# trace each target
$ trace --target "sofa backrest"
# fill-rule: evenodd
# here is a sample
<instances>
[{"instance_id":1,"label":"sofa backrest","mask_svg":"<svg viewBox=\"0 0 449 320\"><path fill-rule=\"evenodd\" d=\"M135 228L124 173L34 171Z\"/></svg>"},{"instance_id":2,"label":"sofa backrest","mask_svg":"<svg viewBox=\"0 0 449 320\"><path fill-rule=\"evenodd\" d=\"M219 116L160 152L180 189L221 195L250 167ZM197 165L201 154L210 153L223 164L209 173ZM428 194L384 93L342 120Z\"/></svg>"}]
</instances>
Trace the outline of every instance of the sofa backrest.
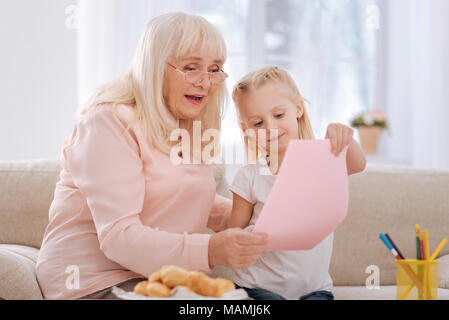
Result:
<instances>
[{"instance_id":1,"label":"sofa backrest","mask_svg":"<svg viewBox=\"0 0 449 320\"><path fill-rule=\"evenodd\" d=\"M59 160L55 159L49 160L45 159L37 160L0 161L0 244L16 244L30 246L39 249L42 242L45 229L48 223L48 213L53 197L60 170Z\"/></svg>"},{"instance_id":2,"label":"sofa backrest","mask_svg":"<svg viewBox=\"0 0 449 320\"><path fill-rule=\"evenodd\" d=\"M380 269L380 285L395 284L396 267L394 258L379 238L379 233L389 233L406 258L415 258L416 252L414 233L414 224L419 223L422 230L428 229L430 237L430 251L434 250L443 237L449 237L449 172L436 170L415 169L402 167L368 166L364 172L349 177L350 198L347 216L335 232L333 252L330 271L335 285L364 285L368 276L367 267L374 265ZM48 222L48 213L60 171L59 159L47 160L0 161L0 244L18 244L39 248L42 242L44 232ZM226 196L226 184L223 178L223 167L215 167L214 172L217 183L217 192ZM449 253L449 244L440 252L440 256Z\"/></svg>"},{"instance_id":3,"label":"sofa backrest","mask_svg":"<svg viewBox=\"0 0 449 320\"><path fill-rule=\"evenodd\" d=\"M381 285L394 285L396 280L396 261L379 237L380 233L388 233L406 259L416 259L415 224L419 224L422 231L427 229L429 233L430 253L434 250L444 237L449 238L449 172L429 169L418 169L396 166L376 166L367 166L364 172L349 176L350 199L347 216L334 233L334 245L330 272L335 285L365 285L368 277L378 267ZM438 256L449 254L449 245L446 245ZM375 266L370 271L369 266Z\"/></svg>"},{"instance_id":4,"label":"sofa backrest","mask_svg":"<svg viewBox=\"0 0 449 320\"><path fill-rule=\"evenodd\" d=\"M36 248L40 248L42 242L45 229L49 221L48 215L50 206L54 196L56 184L59 180L59 176L61 168L59 159L37 159L31 160L0 161L0 244L15 244L24 245ZM214 165L213 167L216 184L216 191L224 196L228 196L227 185L224 176L224 165Z\"/></svg>"}]
</instances>

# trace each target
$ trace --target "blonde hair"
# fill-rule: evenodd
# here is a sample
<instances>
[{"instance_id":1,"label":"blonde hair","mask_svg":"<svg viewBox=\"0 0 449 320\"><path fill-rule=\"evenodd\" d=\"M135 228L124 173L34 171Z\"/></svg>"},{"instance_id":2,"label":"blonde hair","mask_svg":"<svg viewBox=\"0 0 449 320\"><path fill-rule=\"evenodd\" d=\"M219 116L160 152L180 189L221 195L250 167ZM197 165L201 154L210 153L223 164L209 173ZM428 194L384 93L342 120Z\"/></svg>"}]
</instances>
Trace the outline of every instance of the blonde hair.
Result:
<instances>
[{"instance_id":1,"label":"blonde hair","mask_svg":"<svg viewBox=\"0 0 449 320\"><path fill-rule=\"evenodd\" d=\"M172 56L176 58L183 57L196 49L216 56L224 62L226 58L226 46L224 40L215 27L202 17L183 13L171 13L156 17L149 22L140 40L131 65L125 73L115 80L99 87L91 94L81 114L88 112L94 106L105 104L112 105L112 111L119 104L128 104L134 108L134 117L127 129L129 129L134 121L139 121L147 137L148 143L165 153L169 154L172 147L176 142L170 142L170 133L179 127L178 120L173 117L165 103L163 96L163 89L164 77L167 66L167 60ZM201 133L210 128L221 130L221 118L224 112L227 94L226 86L224 81L209 98L208 103L195 119L189 119L187 126L191 133L194 120L201 121ZM214 139L219 151L219 141Z\"/></svg>"},{"instance_id":2,"label":"blonde hair","mask_svg":"<svg viewBox=\"0 0 449 320\"><path fill-rule=\"evenodd\" d=\"M286 86L287 92L287 97L296 105L300 105L303 110L303 114L298 120L298 139L315 139L310 120L306 110L304 100L296 84L288 72L275 66L269 66L249 73L239 80L233 89L232 98L237 108L237 114L240 126L243 132L245 131L242 125L243 119L241 115L239 102L243 95L251 93L252 91L270 83L278 83ZM256 150L256 159L265 154L265 150ZM248 137L244 136L244 141L247 153L249 152L248 147Z\"/></svg>"}]
</instances>

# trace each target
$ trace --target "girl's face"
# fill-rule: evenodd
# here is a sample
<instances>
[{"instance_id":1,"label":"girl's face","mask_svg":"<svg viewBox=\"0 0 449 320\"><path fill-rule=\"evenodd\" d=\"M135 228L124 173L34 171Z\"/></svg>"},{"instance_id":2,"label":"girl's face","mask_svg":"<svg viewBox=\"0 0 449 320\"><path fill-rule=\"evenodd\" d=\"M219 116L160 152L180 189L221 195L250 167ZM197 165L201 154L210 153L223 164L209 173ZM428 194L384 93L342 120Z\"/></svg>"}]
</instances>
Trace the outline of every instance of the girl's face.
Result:
<instances>
[{"instance_id":1,"label":"girl's face","mask_svg":"<svg viewBox=\"0 0 449 320\"><path fill-rule=\"evenodd\" d=\"M191 119L197 117L200 113L202 109L206 106L209 99L222 84L222 83L215 84L211 82L208 76L204 73L198 82L193 83L188 81L184 72L190 71L219 72L222 68L223 63L218 57L208 56L202 52L194 51L192 53L179 59L169 58L164 78L163 91L163 95L165 102L173 116L177 119Z\"/></svg>"},{"instance_id":2,"label":"girl's face","mask_svg":"<svg viewBox=\"0 0 449 320\"><path fill-rule=\"evenodd\" d=\"M283 85L278 83L268 83L241 97L239 101L239 108L243 121L242 125L244 129L253 129L257 135L258 129L264 129L266 133L266 146L268 153L270 150L270 143L276 138L278 145L278 151L280 155L286 151L289 139L299 139L298 124L298 119L303 115L303 109L301 105L296 105L288 97L289 89ZM270 134L270 130L277 130L272 133Z\"/></svg>"}]
</instances>

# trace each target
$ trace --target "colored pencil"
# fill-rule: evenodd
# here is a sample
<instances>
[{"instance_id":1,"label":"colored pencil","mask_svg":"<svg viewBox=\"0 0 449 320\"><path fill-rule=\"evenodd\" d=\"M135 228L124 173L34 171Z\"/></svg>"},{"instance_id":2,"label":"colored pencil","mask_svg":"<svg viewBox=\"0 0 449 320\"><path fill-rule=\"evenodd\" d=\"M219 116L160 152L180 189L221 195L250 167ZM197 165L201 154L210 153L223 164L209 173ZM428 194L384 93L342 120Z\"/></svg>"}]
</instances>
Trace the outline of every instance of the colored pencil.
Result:
<instances>
[{"instance_id":1,"label":"colored pencil","mask_svg":"<svg viewBox=\"0 0 449 320\"><path fill-rule=\"evenodd\" d=\"M415 224L416 243L416 248L417 260L421 260L421 249L419 237L420 232L420 228L419 224ZM418 278L421 279L422 277L422 269L419 265L417 268ZM421 300L422 298L422 293L420 292L418 292L419 299Z\"/></svg>"},{"instance_id":2,"label":"colored pencil","mask_svg":"<svg viewBox=\"0 0 449 320\"><path fill-rule=\"evenodd\" d=\"M424 249L425 259L430 262L429 244L428 235L428 231L426 230L424 230ZM426 269L426 275L425 273L427 285L426 291L427 289L430 294L432 290L431 284L431 280L430 267L428 263L427 262Z\"/></svg>"},{"instance_id":3,"label":"colored pencil","mask_svg":"<svg viewBox=\"0 0 449 320\"><path fill-rule=\"evenodd\" d=\"M398 248L394 242L388 234L387 232L385 235L385 236L392 246L394 248L401 258L402 259L404 259L404 256L403 255Z\"/></svg>"},{"instance_id":4,"label":"colored pencil","mask_svg":"<svg viewBox=\"0 0 449 320\"><path fill-rule=\"evenodd\" d=\"M416 243L417 259L417 260L421 260L421 253L420 246L419 235L419 231L420 229L419 224L415 224Z\"/></svg>"},{"instance_id":5,"label":"colored pencil","mask_svg":"<svg viewBox=\"0 0 449 320\"><path fill-rule=\"evenodd\" d=\"M441 242L437 248L433 253L429 260L431 261L434 260L442 248L445 244L447 240L445 237Z\"/></svg>"},{"instance_id":6,"label":"colored pencil","mask_svg":"<svg viewBox=\"0 0 449 320\"><path fill-rule=\"evenodd\" d=\"M390 251L397 259L401 259L401 257L397 251L393 247L383 233L380 233L380 238L384 243Z\"/></svg>"},{"instance_id":7,"label":"colored pencil","mask_svg":"<svg viewBox=\"0 0 449 320\"><path fill-rule=\"evenodd\" d=\"M422 260L426 260L425 252L424 251L423 235L424 234L420 233L419 238L420 244L420 248L421 258Z\"/></svg>"},{"instance_id":8,"label":"colored pencil","mask_svg":"<svg viewBox=\"0 0 449 320\"><path fill-rule=\"evenodd\" d=\"M424 232L424 241L425 255L426 259L429 259L430 257L429 247L428 232L426 229Z\"/></svg>"}]
</instances>

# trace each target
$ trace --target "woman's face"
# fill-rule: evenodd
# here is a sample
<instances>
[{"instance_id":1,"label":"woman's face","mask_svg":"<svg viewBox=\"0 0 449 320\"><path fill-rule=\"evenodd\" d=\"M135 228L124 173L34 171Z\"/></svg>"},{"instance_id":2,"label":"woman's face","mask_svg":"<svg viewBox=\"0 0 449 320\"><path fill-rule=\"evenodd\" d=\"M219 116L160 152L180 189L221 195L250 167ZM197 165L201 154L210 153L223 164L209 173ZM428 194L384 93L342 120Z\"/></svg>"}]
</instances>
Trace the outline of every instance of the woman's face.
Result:
<instances>
[{"instance_id":1,"label":"woman's face","mask_svg":"<svg viewBox=\"0 0 449 320\"><path fill-rule=\"evenodd\" d=\"M197 117L203 108L206 106L209 99L222 84L222 83L215 84L210 82L209 78L205 73L200 81L193 83L186 80L185 71L219 72L222 68L223 63L218 57L205 55L204 53L198 51L194 51L183 57L176 59L171 57L168 61L172 66L167 64L164 78L163 93L165 102L173 116L177 119L191 119Z\"/></svg>"}]
</instances>

